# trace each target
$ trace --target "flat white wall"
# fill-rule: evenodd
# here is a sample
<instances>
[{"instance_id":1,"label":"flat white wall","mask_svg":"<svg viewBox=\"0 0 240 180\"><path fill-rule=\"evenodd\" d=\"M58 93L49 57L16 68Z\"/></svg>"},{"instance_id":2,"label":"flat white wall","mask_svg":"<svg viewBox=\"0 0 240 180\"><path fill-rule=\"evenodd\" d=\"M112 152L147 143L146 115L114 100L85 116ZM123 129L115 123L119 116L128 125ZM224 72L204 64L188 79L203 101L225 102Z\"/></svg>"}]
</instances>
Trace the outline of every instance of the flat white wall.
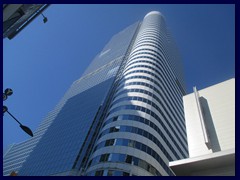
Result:
<instances>
[{"instance_id":1,"label":"flat white wall","mask_svg":"<svg viewBox=\"0 0 240 180\"><path fill-rule=\"evenodd\" d=\"M218 168L214 168L207 170L202 170L191 173L190 177L191 176L235 176L235 166L233 165L229 166L225 166Z\"/></svg>"},{"instance_id":2,"label":"flat white wall","mask_svg":"<svg viewBox=\"0 0 240 180\"><path fill-rule=\"evenodd\" d=\"M224 150L233 149L235 148L235 80L234 78L223 82L198 91L203 112L205 122L206 126L209 136L212 148L208 149L205 143L198 111L195 97L193 92L190 94L183 97L185 116L187 132L188 140L189 153L189 157L194 157Z\"/></svg>"}]
</instances>

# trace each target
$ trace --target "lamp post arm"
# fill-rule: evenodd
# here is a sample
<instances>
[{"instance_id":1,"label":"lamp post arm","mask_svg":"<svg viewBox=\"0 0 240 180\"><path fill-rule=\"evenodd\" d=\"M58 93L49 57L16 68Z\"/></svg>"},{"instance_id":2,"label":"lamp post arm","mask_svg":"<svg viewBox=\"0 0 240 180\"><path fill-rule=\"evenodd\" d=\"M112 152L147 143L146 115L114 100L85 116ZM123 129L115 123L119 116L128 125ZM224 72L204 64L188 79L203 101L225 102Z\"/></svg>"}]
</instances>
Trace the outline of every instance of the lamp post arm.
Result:
<instances>
[{"instance_id":1,"label":"lamp post arm","mask_svg":"<svg viewBox=\"0 0 240 180\"><path fill-rule=\"evenodd\" d=\"M7 110L6 112L15 120L21 125L22 125L11 113Z\"/></svg>"}]
</instances>

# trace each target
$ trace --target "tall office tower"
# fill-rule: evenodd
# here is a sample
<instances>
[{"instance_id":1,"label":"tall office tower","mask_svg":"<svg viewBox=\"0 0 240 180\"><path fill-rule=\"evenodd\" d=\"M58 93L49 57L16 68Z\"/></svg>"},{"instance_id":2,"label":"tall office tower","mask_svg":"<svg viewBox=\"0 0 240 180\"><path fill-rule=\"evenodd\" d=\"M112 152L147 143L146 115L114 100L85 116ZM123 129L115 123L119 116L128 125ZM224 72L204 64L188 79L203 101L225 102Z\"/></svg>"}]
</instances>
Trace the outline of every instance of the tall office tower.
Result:
<instances>
[{"instance_id":1,"label":"tall office tower","mask_svg":"<svg viewBox=\"0 0 240 180\"><path fill-rule=\"evenodd\" d=\"M104 48L101 53L98 54L84 73L81 78L75 81L54 109L54 110L49 113L45 119L34 133L34 137L24 142L12 146L6 153L3 158L3 173L6 177L13 171L17 172L19 174L30 175L49 175L62 173L68 175L76 159L85 139L90 138L86 136L89 132L94 133L95 124L91 127L92 123L98 121L96 119L103 106L103 102L105 102L117 72L124 58L139 23L135 23L114 36ZM84 147L88 145L90 141L88 139ZM27 167L31 161L31 168ZM25 162L28 157L28 160L25 164ZM21 173L18 172L21 168ZM34 149L33 153L30 152Z\"/></svg>"},{"instance_id":2,"label":"tall office tower","mask_svg":"<svg viewBox=\"0 0 240 180\"><path fill-rule=\"evenodd\" d=\"M186 132L183 114L183 108L182 97L184 93L184 89L183 80L180 63L176 62L178 56L170 53L176 53L173 48L172 43L169 37L163 17L159 12L154 11L147 14L140 26L129 56L124 64L121 74L121 78L116 85L117 87L115 91L108 111L96 143L86 171L86 175L138 175L142 176L147 175L174 175L168 166L168 162L174 159L182 159L188 156Z\"/></svg>"},{"instance_id":3,"label":"tall office tower","mask_svg":"<svg viewBox=\"0 0 240 180\"><path fill-rule=\"evenodd\" d=\"M54 110L54 115L47 121L46 126L42 125L44 132L25 159L19 171L18 175L109 175L175 175L168 166L169 161L185 158L188 156L187 141L183 111L182 97L185 93L182 69L179 57L167 30L163 17L159 12L153 11L146 15L141 23L137 22L114 36L100 53L96 57L80 79L75 81L63 98Z\"/></svg>"}]
</instances>

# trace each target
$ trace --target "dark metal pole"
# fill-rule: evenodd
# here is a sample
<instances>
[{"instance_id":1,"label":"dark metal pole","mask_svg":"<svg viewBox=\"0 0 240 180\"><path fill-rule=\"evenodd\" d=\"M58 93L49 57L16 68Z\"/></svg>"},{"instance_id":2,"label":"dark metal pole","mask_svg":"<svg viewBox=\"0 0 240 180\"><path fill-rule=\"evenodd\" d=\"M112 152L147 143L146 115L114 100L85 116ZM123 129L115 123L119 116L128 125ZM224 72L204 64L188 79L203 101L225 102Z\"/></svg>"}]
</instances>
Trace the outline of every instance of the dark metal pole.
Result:
<instances>
[{"instance_id":1,"label":"dark metal pole","mask_svg":"<svg viewBox=\"0 0 240 180\"><path fill-rule=\"evenodd\" d=\"M22 125L11 113L7 110L6 112L14 119L21 125Z\"/></svg>"},{"instance_id":2,"label":"dark metal pole","mask_svg":"<svg viewBox=\"0 0 240 180\"><path fill-rule=\"evenodd\" d=\"M22 125L11 113L7 110L5 111L15 120L20 124L20 126L24 132L25 132L32 137L33 137L33 133L32 133L31 129L26 126Z\"/></svg>"},{"instance_id":3,"label":"dark metal pole","mask_svg":"<svg viewBox=\"0 0 240 180\"><path fill-rule=\"evenodd\" d=\"M3 104L3 116L6 111L18 124L20 124L21 129L29 135L33 137L33 133L32 133L31 129L26 126L25 126L21 123L9 112L7 106L4 106ZM4 102L7 98L7 97L12 95L13 93L12 89L8 88L7 88L3 94L3 100Z\"/></svg>"}]
</instances>

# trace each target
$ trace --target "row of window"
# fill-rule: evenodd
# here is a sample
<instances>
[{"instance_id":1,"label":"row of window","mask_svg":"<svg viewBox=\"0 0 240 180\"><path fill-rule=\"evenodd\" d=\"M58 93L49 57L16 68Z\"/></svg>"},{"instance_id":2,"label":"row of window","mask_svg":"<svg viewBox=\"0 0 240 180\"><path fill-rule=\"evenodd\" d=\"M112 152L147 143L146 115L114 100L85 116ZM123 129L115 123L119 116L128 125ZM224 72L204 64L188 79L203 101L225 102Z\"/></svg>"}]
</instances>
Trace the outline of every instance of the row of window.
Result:
<instances>
[{"instance_id":1,"label":"row of window","mask_svg":"<svg viewBox=\"0 0 240 180\"><path fill-rule=\"evenodd\" d=\"M32 150L33 149L27 150L26 148L26 150L23 154L22 152L16 155L13 155L10 159L10 157L4 159L4 168L10 163L15 163L17 159L22 159L27 157Z\"/></svg>"},{"instance_id":2,"label":"row of window","mask_svg":"<svg viewBox=\"0 0 240 180\"><path fill-rule=\"evenodd\" d=\"M165 97L168 99L166 100L170 100L169 99L167 95L163 90L159 83L153 79L149 77L141 75L135 75L137 76L132 76L125 79L122 79L120 82L119 86L122 87L126 86L127 83L124 82L131 79L144 79L152 82L156 84L161 90L163 92L164 96L161 97ZM145 83L149 88L153 87L152 89L158 93L159 94L161 94L157 88L153 86L146 83ZM178 112L175 108L178 108L177 104L176 106L172 106L174 105L170 102L172 101L167 101L170 103L172 108L174 108L176 112ZM175 123L175 121L173 121L174 124L179 131L180 131L178 127ZM185 129L181 127L182 131L185 132ZM123 88L120 88L116 90L122 89Z\"/></svg>"},{"instance_id":3,"label":"row of window","mask_svg":"<svg viewBox=\"0 0 240 180\"><path fill-rule=\"evenodd\" d=\"M161 110L158 105L151 101L145 98L134 96L127 96L129 97L124 97L113 101L113 104L112 102L111 107L118 103L122 101L133 100L140 101L148 104L152 106L162 114L165 119L167 119L165 115L164 116L164 112L166 113L170 120L174 123L175 127L179 130L178 128L180 125L181 130L185 133L186 131L183 124L180 124L183 122L177 119L172 117L166 109L166 108L161 101L157 101L160 103L161 107L163 107L164 111ZM138 90L145 94L142 89L140 89Z\"/></svg>"},{"instance_id":4,"label":"row of window","mask_svg":"<svg viewBox=\"0 0 240 180\"><path fill-rule=\"evenodd\" d=\"M135 48L139 46L137 45L141 45L144 41L148 40L152 40L153 42L151 43L155 43L162 46L161 48L163 50L165 49L163 48L162 47L166 47L162 45L166 43L163 42L163 38L162 37L158 37L154 36L148 34L148 36L138 38L138 42L137 40Z\"/></svg>"},{"instance_id":5,"label":"row of window","mask_svg":"<svg viewBox=\"0 0 240 180\"><path fill-rule=\"evenodd\" d=\"M141 61L140 59L146 58L144 59L150 59L157 63L158 65L159 63L158 69L159 67L159 66L163 68L160 68L162 72L167 72L163 75L166 75L166 78L171 81L174 86L175 84L175 88L178 89L174 81L177 78L174 78L167 68L163 65L163 62L159 59L157 57L157 59L150 56L138 56L134 58L133 57L130 61L129 59L127 66L131 65L133 63L136 63L131 61L138 60ZM152 54L150 53L139 53L142 54ZM182 92L180 91L179 91L180 93ZM137 55L139 55L138 53ZM133 62L131 63L129 62Z\"/></svg>"},{"instance_id":6,"label":"row of window","mask_svg":"<svg viewBox=\"0 0 240 180\"><path fill-rule=\"evenodd\" d=\"M160 117L152 111L146 108L140 106L134 105L122 105L124 106L120 106L113 109L109 112L107 116L108 116L108 115L121 110L132 110L136 111L136 110L144 112L150 115L156 119L162 126L162 127L166 129L166 127L163 122L162 119L158 118ZM180 140L179 135L180 135L182 134L178 134L173 128L170 124L169 121L165 121L168 125L172 131L178 139L179 140ZM186 141L185 137L183 140ZM188 143L186 142L185 142L186 144Z\"/></svg>"},{"instance_id":7,"label":"row of window","mask_svg":"<svg viewBox=\"0 0 240 180\"><path fill-rule=\"evenodd\" d=\"M3 169L5 170L13 167L17 164L24 162L26 159L26 157L19 157L21 158L16 158L16 160L11 162L8 162L6 165L4 162L4 166Z\"/></svg>"},{"instance_id":8,"label":"row of window","mask_svg":"<svg viewBox=\"0 0 240 180\"><path fill-rule=\"evenodd\" d=\"M147 41L148 42L153 43L151 44L155 44L160 48L157 48L159 51L164 52L163 55L165 57L169 57L165 50L168 50L168 43L166 43L166 39L164 35L163 37L162 34L159 34L159 36L147 34L147 36L140 38L139 37L139 41L135 44L137 44L137 47Z\"/></svg>"},{"instance_id":9,"label":"row of window","mask_svg":"<svg viewBox=\"0 0 240 180\"><path fill-rule=\"evenodd\" d=\"M99 138L107 134L113 133L116 132L128 132L140 135L146 138L147 138L153 142L160 148L163 153L167 158L170 161L174 160L173 159L169 154L168 152L158 139L155 136L148 132L142 129L136 127L128 126L114 126L116 127L112 127L105 130L99 135ZM176 152L167 140L165 136L163 136L162 139L164 139L164 140L170 149L173 154L178 158L176 159L180 159L180 158ZM108 144L101 144L101 143L95 147L97 149L106 146L108 146ZM161 133L162 135L164 134L162 133Z\"/></svg>"},{"instance_id":10,"label":"row of window","mask_svg":"<svg viewBox=\"0 0 240 180\"><path fill-rule=\"evenodd\" d=\"M166 57L168 61L165 62L168 63L171 65L172 65L170 60L169 60L170 58L166 52L165 49L168 50L168 46L165 45L168 45L168 38L167 40L167 44L165 43L165 39L162 35L162 33L157 33L154 31L149 31L152 33L148 33L148 31L145 31L144 30L143 35L141 34L142 38L141 36L138 41L134 47L135 49L140 47L143 46L151 46L155 48L160 52L162 53L164 57ZM135 50L133 54L138 51L139 51L139 48L136 52ZM144 34L145 34L147 35L144 36ZM131 56L132 58L132 53ZM164 43L164 47L163 45ZM175 79L174 77L173 79ZM174 72L174 69L173 70ZM172 77L172 74L171 75ZM184 94L184 91L183 92Z\"/></svg>"},{"instance_id":11,"label":"row of window","mask_svg":"<svg viewBox=\"0 0 240 180\"><path fill-rule=\"evenodd\" d=\"M163 97L161 101L154 93L153 93L149 91L141 89L137 89L136 88L132 89L124 89L121 91L116 93L114 98L118 97L120 95L131 92L135 92L145 94L152 97L153 98L158 102L167 114L169 117L174 116L175 119L185 127L184 123L180 117L176 117L175 113L170 106L166 103L164 98ZM136 85L140 85L141 82L136 82ZM163 101L166 104L164 105L163 106ZM169 111L171 112L169 115ZM161 97L163 96L161 95L160 95ZM166 107L167 105L167 109Z\"/></svg>"},{"instance_id":12,"label":"row of window","mask_svg":"<svg viewBox=\"0 0 240 180\"><path fill-rule=\"evenodd\" d=\"M167 122L169 126L171 126L168 120L163 112L156 104L149 100L141 97L124 97L122 98L121 98L112 103L111 107L112 106L113 106L118 103L125 100L132 100L141 101L148 104L152 106L156 109L157 109L160 114L162 115L163 119ZM185 131L185 130L182 126L178 123L182 121L177 122L177 119L173 119L171 115L170 117L168 113L167 113L171 121L175 127L178 131L180 134L181 132L181 136L184 137ZM179 128L180 126L181 130ZM163 107L162 103L161 104Z\"/></svg>"},{"instance_id":13,"label":"row of window","mask_svg":"<svg viewBox=\"0 0 240 180\"><path fill-rule=\"evenodd\" d=\"M163 72L163 68L162 70L161 66L159 66L153 62L148 60L138 60L133 62L132 62L129 64L127 65L129 66L136 63L147 63L153 65L157 67L157 69L161 70L161 72ZM174 86L175 84L176 89L178 89L175 83L173 81L172 85ZM172 79L168 77L167 76L168 80L171 80L172 82Z\"/></svg>"},{"instance_id":14,"label":"row of window","mask_svg":"<svg viewBox=\"0 0 240 180\"><path fill-rule=\"evenodd\" d=\"M172 106L174 105L172 103L174 103L176 108L177 108L180 113L181 111L181 115L183 118L183 109L179 108L183 106L181 102L180 101L179 99L180 104L176 104L174 100L175 99L170 99L170 97L166 96L166 94L165 95L170 103L171 103ZM155 82L156 82L157 86L158 85L161 90L166 90L164 92L169 89L165 86L163 87L159 86L159 82L158 84L157 81L154 81L153 79L149 81L156 83ZM129 79L124 77L120 80L119 84L125 83L126 79L127 80ZM152 78L147 77L150 79ZM131 79L133 79L132 77Z\"/></svg>"},{"instance_id":15,"label":"row of window","mask_svg":"<svg viewBox=\"0 0 240 180\"><path fill-rule=\"evenodd\" d=\"M115 162L126 163L140 167L153 174L153 175L160 176L161 176L160 172L150 164L143 160L134 156L131 156L126 154L110 153L112 154L106 153L108 154L104 154L97 156L90 161L89 166L92 165L92 166L98 163L103 162ZM172 173L171 175L173 175Z\"/></svg>"},{"instance_id":16,"label":"row of window","mask_svg":"<svg viewBox=\"0 0 240 180\"><path fill-rule=\"evenodd\" d=\"M145 42L152 43L150 44L155 44L155 46L153 47L157 48L162 55L159 56L162 58L168 59L170 58L168 54L166 53L165 49L167 49L167 48L164 44L164 47L161 41L155 41L157 40L150 37L147 37L146 39L145 37L141 43L139 43L138 47L142 46L144 43ZM135 51L133 51L135 52L131 54L131 59L138 54L135 53L139 51L139 49Z\"/></svg>"},{"instance_id":17,"label":"row of window","mask_svg":"<svg viewBox=\"0 0 240 180\"><path fill-rule=\"evenodd\" d=\"M152 106L160 113L165 121L169 121L168 117L167 119L166 117L161 109L153 102L145 98L136 96L126 96L128 97L123 97L114 101L112 104L112 106L113 106L118 103L123 101L127 101L129 102L131 100L143 102ZM171 122L173 122L179 133L181 131L176 127L178 127L173 121L172 117L170 115L169 117ZM175 121L177 120L175 119L174 119Z\"/></svg>"},{"instance_id":18,"label":"row of window","mask_svg":"<svg viewBox=\"0 0 240 180\"><path fill-rule=\"evenodd\" d=\"M140 44L141 46L144 42L148 42L154 44L159 48L157 48L161 53L162 51L163 56L169 58L169 54L167 53L169 48L168 43L164 37L162 36L163 37L158 37L149 35L146 37L142 38L141 42L136 43L139 46L136 47L139 47ZM159 35L161 36L161 32Z\"/></svg>"},{"instance_id":19,"label":"row of window","mask_svg":"<svg viewBox=\"0 0 240 180\"><path fill-rule=\"evenodd\" d=\"M148 47L149 46L149 43L155 44L156 44L156 42L152 42L148 41L149 42L148 44L143 42L146 42L146 40L145 38L140 44L139 42L133 51L132 51L130 59L136 56L139 51L139 49ZM155 47L157 46L154 46L150 45L151 47L158 48L156 49L160 51L158 52L160 52L164 55L161 57L165 56L165 54L163 48L161 47L162 45L163 44L158 44L159 48L160 46L161 48L162 49Z\"/></svg>"},{"instance_id":20,"label":"row of window","mask_svg":"<svg viewBox=\"0 0 240 180\"><path fill-rule=\"evenodd\" d=\"M25 152L25 149L31 148L30 149L35 145L37 140L35 139L36 138L35 135L34 133L34 135L35 138L29 139L29 140L20 144L14 144L9 150L3 159L4 159L4 160L8 158L16 155L17 153L17 155L21 153L22 152L20 151Z\"/></svg>"},{"instance_id":21,"label":"row of window","mask_svg":"<svg viewBox=\"0 0 240 180\"><path fill-rule=\"evenodd\" d=\"M146 70L136 70L129 72L125 74L125 76L136 73L145 73L150 75L156 78L160 83L163 87L162 90L165 90L164 93L166 90L171 92L171 96L169 96L172 101L176 106L180 106L180 107L182 106L182 102L179 101L180 97L177 97L175 92L172 91L172 87L171 89L168 84L165 80L164 81L162 77L160 80L159 76L156 75L156 74ZM155 69L151 67L152 68L148 68L153 70L158 73L159 73L159 72L155 70ZM158 86L160 86L158 82L157 84L157 81L155 81ZM165 95L166 97L166 92ZM174 95L174 99L173 97ZM124 80L124 77L123 78ZM166 83L163 83L164 82Z\"/></svg>"},{"instance_id":22,"label":"row of window","mask_svg":"<svg viewBox=\"0 0 240 180\"><path fill-rule=\"evenodd\" d=\"M134 47L137 48L138 48L142 46L150 46L155 48L162 52L165 57L165 52L163 48L158 44L157 45L156 41L152 42L154 41L147 41L145 38L144 41L143 41L138 45Z\"/></svg>"},{"instance_id":23,"label":"row of window","mask_svg":"<svg viewBox=\"0 0 240 180\"><path fill-rule=\"evenodd\" d=\"M130 59L135 56L141 54L148 54L153 56L159 59L159 60L163 60L164 58L164 56L161 52L161 54L158 52L152 49L146 48L141 48L143 49L139 49L133 52L135 53L132 53ZM151 51L155 53L151 53L147 51Z\"/></svg>"},{"instance_id":24,"label":"row of window","mask_svg":"<svg viewBox=\"0 0 240 180\"><path fill-rule=\"evenodd\" d=\"M115 116L111 118L104 122L103 127L112 122L119 120L119 121L124 120L130 120L139 122L145 124L149 126L159 133L162 138L163 136L164 141L167 143L170 143L167 140L165 141L165 136L164 136L162 131L159 129L157 125L156 125L151 121L142 117L134 115L128 115L124 114L124 115ZM186 155L188 151L186 147L186 146L181 143L182 147L181 149L178 144L171 134L166 127L165 129L164 127L165 132L169 135L170 138L177 148L181 153L184 158L185 158L188 156ZM184 149L186 153L185 154L182 150L182 148Z\"/></svg>"},{"instance_id":25,"label":"row of window","mask_svg":"<svg viewBox=\"0 0 240 180\"><path fill-rule=\"evenodd\" d=\"M140 89L126 89L122 91L119 92L119 94L118 92L116 96L126 93L131 92L143 93L151 96L152 94L153 96L153 98L157 98L154 94L148 91ZM178 141L179 141L186 151L187 153L187 148L185 148L186 144L184 146L184 144L181 139L177 136L178 137ZM145 84L146 83L138 82L133 82L131 83L127 83L126 85L130 84L132 85L139 84L137 85L141 84ZM165 111L169 116L167 109L166 111L166 107L162 105L163 104L159 102L162 102L158 100L160 99L157 99L158 101L162 106ZM164 125L162 125L166 131L168 131L164 124L162 123ZM171 111L173 110L169 107L168 106L169 110L171 110ZM166 133L170 134L169 132Z\"/></svg>"},{"instance_id":26,"label":"row of window","mask_svg":"<svg viewBox=\"0 0 240 180\"><path fill-rule=\"evenodd\" d=\"M106 170L99 170L95 171L95 170L88 173L87 172L87 176L130 176L130 173L122 171L114 170L104 169ZM133 174L132 174L131 176L137 176Z\"/></svg>"},{"instance_id":27,"label":"row of window","mask_svg":"<svg viewBox=\"0 0 240 180\"><path fill-rule=\"evenodd\" d=\"M163 78L165 76L161 73L164 73L161 71L164 71L160 68L159 70L155 68L151 67L153 66L143 65L137 65L127 68L125 72L131 69L133 69L138 67L142 67L150 69L157 73L159 76L156 75L157 74L152 73L152 76L156 77L160 82L164 82L166 87L168 88L166 89L169 89L175 98L176 101L177 99L177 102L181 104L181 100L180 102L179 97L176 96L177 93L180 94L181 92L182 91L177 92L177 89L176 87L174 88L172 84L172 83L170 83L166 81L166 78L167 77ZM160 79L159 77L160 77L162 78ZM175 83L175 82L173 83L174 85ZM127 75L126 73L125 76ZM169 79L168 80L169 82Z\"/></svg>"},{"instance_id":28,"label":"row of window","mask_svg":"<svg viewBox=\"0 0 240 180\"><path fill-rule=\"evenodd\" d=\"M160 112L161 110L156 104L149 100L145 98L135 96L131 96L131 98L129 95L128 97L124 97L119 99L115 101L114 101L113 105L114 105L120 102L127 100L127 101L132 100L134 100L144 102L148 104L153 106L155 108Z\"/></svg>"}]
</instances>

